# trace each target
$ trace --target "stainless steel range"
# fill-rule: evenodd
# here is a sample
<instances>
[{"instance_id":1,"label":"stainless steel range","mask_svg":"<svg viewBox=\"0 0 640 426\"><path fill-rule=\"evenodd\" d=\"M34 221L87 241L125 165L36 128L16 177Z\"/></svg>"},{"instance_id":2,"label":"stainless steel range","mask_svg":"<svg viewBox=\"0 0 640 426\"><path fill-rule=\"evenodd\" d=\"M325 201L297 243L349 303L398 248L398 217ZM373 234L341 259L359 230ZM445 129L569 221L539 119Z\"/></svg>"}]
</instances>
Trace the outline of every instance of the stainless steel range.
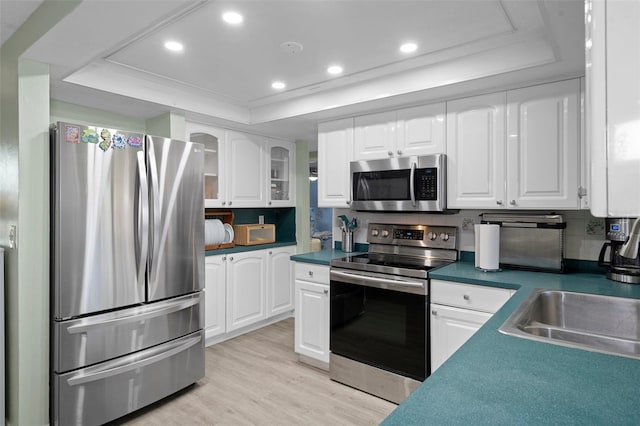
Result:
<instances>
[{"instance_id":1,"label":"stainless steel range","mask_svg":"<svg viewBox=\"0 0 640 426\"><path fill-rule=\"evenodd\" d=\"M369 253L332 260L330 276L330 316L331 320L330 343L330 375L332 379L399 404L428 377L429 373L429 297L428 272L432 269L458 260L457 227L418 225L369 224L367 238L369 245Z\"/></svg>"}]
</instances>

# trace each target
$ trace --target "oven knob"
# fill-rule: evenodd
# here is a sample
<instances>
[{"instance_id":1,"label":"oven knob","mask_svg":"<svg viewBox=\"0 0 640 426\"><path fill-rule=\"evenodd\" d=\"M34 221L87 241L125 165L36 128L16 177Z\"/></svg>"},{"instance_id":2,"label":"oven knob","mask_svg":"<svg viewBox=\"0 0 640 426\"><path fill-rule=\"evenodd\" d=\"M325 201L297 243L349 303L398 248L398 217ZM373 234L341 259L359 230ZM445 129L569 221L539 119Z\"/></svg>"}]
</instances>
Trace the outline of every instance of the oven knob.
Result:
<instances>
[{"instance_id":1,"label":"oven knob","mask_svg":"<svg viewBox=\"0 0 640 426\"><path fill-rule=\"evenodd\" d=\"M387 230L383 230L382 233L381 237L382 236L384 238L388 237L389 235L389 231Z\"/></svg>"},{"instance_id":2,"label":"oven knob","mask_svg":"<svg viewBox=\"0 0 640 426\"><path fill-rule=\"evenodd\" d=\"M436 240L437 236L437 234L433 232L429 232L427 235L427 238L432 241Z\"/></svg>"},{"instance_id":3,"label":"oven knob","mask_svg":"<svg viewBox=\"0 0 640 426\"><path fill-rule=\"evenodd\" d=\"M379 235L379 231L377 229L373 229L371 230L371 234L373 237L377 237Z\"/></svg>"},{"instance_id":4,"label":"oven knob","mask_svg":"<svg viewBox=\"0 0 640 426\"><path fill-rule=\"evenodd\" d=\"M441 233L440 235L440 239L444 241L448 241L449 237L450 237L448 233Z\"/></svg>"}]
</instances>

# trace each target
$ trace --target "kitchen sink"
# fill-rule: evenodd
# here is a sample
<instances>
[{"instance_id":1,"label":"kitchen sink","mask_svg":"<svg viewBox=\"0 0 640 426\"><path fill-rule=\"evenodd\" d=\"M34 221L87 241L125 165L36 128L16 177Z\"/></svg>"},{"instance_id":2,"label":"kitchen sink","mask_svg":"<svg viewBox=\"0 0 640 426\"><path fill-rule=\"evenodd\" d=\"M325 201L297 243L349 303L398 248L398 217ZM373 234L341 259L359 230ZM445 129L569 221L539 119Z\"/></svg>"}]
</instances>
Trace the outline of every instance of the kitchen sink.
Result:
<instances>
[{"instance_id":1,"label":"kitchen sink","mask_svg":"<svg viewBox=\"0 0 640 426\"><path fill-rule=\"evenodd\" d=\"M538 341L587 350L640 359L640 300L626 298L562 291L541 289L533 291L521 304L498 330L505 334Z\"/></svg>"}]
</instances>

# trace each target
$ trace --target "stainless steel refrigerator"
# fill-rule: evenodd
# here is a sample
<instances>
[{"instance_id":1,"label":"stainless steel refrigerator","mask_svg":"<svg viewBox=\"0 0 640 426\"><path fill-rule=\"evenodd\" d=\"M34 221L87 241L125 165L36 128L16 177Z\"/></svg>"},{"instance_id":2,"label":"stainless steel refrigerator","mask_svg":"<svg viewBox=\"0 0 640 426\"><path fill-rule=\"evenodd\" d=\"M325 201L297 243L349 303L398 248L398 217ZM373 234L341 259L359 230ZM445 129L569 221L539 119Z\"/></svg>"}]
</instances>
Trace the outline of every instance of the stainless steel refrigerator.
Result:
<instances>
[{"instance_id":1,"label":"stainless steel refrigerator","mask_svg":"<svg viewBox=\"0 0 640 426\"><path fill-rule=\"evenodd\" d=\"M145 406L190 385L204 376L204 262L203 147L199 144L111 129L58 122L51 129L51 395L51 420L54 425L102 424Z\"/></svg>"}]
</instances>

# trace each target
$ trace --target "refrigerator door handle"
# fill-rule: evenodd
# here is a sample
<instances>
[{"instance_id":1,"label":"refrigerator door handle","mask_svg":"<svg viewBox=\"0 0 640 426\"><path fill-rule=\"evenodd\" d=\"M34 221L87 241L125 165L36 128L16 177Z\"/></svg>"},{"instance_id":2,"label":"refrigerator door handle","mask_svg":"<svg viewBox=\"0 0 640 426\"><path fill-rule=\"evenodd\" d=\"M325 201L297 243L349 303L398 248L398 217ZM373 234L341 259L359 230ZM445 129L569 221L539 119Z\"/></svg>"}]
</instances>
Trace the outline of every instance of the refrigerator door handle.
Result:
<instances>
[{"instance_id":1,"label":"refrigerator door handle","mask_svg":"<svg viewBox=\"0 0 640 426\"><path fill-rule=\"evenodd\" d=\"M147 145L149 160L149 170L150 180L151 196L152 203L151 207L150 224L151 229L149 236L150 251L152 254L149 259L149 273L152 274L154 260L156 256L156 239L159 235L159 227L160 221L157 215L159 215L161 211L160 207L159 180L158 176L157 163L154 146L151 138L147 136Z\"/></svg>"},{"instance_id":2,"label":"refrigerator door handle","mask_svg":"<svg viewBox=\"0 0 640 426\"><path fill-rule=\"evenodd\" d=\"M140 183L140 193L139 197L141 206L141 231L139 236L140 252L140 258L138 264L137 284L138 283L144 282L144 275L147 262L149 238L149 191L146 170L144 152L140 150L137 154L138 172Z\"/></svg>"},{"instance_id":3,"label":"refrigerator door handle","mask_svg":"<svg viewBox=\"0 0 640 426\"><path fill-rule=\"evenodd\" d=\"M127 323L141 321L156 317L163 316L191 307L200 303L201 299L200 293L197 293L175 300L157 303L153 305L149 305L136 309L129 315L119 317L105 318L88 318L75 325L70 326L65 330L70 334L74 334L85 333L93 329L122 325Z\"/></svg>"},{"instance_id":4,"label":"refrigerator door handle","mask_svg":"<svg viewBox=\"0 0 640 426\"><path fill-rule=\"evenodd\" d=\"M103 379L107 377L113 376L144 367L170 357L191 347L201 342L202 336L200 333L196 336L191 336L186 338L182 338L172 342L121 358L93 367L89 367L67 379L68 386L75 386Z\"/></svg>"}]
</instances>

